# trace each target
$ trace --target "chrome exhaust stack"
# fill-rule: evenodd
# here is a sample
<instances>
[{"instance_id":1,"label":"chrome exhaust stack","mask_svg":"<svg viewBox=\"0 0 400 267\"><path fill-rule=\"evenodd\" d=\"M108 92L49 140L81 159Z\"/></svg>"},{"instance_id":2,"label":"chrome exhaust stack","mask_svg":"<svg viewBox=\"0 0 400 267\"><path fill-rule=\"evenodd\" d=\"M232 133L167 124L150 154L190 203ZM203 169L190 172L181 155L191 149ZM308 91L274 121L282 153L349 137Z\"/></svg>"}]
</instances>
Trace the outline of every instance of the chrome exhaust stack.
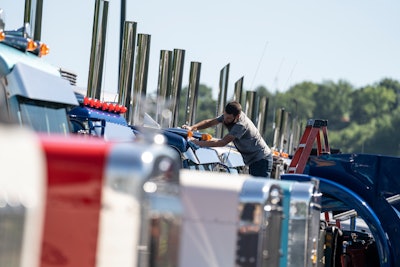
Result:
<instances>
[{"instance_id":1,"label":"chrome exhaust stack","mask_svg":"<svg viewBox=\"0 0 400 267\"><path fill-rule=\"evenodd\" d=\"M228 84L230 64L228 63L220 72L219 91L217 107L217 116L223 114L226 104L228 85ZM215 136L217 138L223 138L223 134L224 128L219 125L216 127Z\"/></svg>"},{"instance_id":2,"label":"chrome exhaust stack","mask_svg":"<svg viewBox=\"0 0 400 267\"><path fill-rule=\"evenodd\" d=\"M201 67L201 63L197 62L191 62L190 70L189 85L187 93L185 111L185 124L189 125L193 125L196 121L196 113L198 96L199 86L200 75Z\"/></svg>"},{"instance_id":3,"label":"chrome exhaust stack","mask_svg":"<svg viewBox=\"0 0 400 267\"><path fill-rule=\"evenodd\" d=\"M102 79L104 62L104 58L106 35L107 22L108 12L108 1L102 0L97 0L95 3L95 7L93 27L92 37L91 52L89 69L87 91L87 97L93 98L100 99L102 83Z\"/></svg>"},{"instance_id":4,"label":"chrome exhaust stack","mask_svg":"<svg viewBox=\"0 0 400 267\"><path fill-rule=\"evenodd\" d=\"M242 97L243 87L244 77L242 77L237 81L235 82L234 89L234 93L233 100L239 102L242 106Z\"/></svg>"},{"instance_id":5,"label":"chrome exhaust stack","mask_svg":"<svg viewBox=\"0 0 400 267\"><path fill-rule=\"evenodd\" d=\"M24 24L25 26L28 22L33 32L30 32L31 36L30 37L34 40L41 40L42 17L43 5L43 0L38 0L34 1L30 0L25 0L24 20ZM35 7L34 5L33 7L32 2L36 3Z\"/></svg>"},{"instance_id":6,"label":"chrome exhaust stack","mask_svg":"<svg viewBox=\"0 0 400 267\"><path fill-rule=\"evenodd\" d=\"M159 72L158 81L157 96L158 100L157 101L157 105L156 122L163 128L168 128L171 124L172 116L172 112L167 110L167 106L171 100L171 84L172 66L172 62L173 52L168 50L160 50Z\"/></svg>"},{"instance_id":7,"label":"chrome exhaust stack","mask_svg":"<svg viewBox=\"0 0 400 267\"><path fill-rule=\"evenodd\" d=\"M256 104L257 96L257 92L253 91L248 91L246 92L245 111L246 114L255 125L257 125L257 118L256 116L258 115L257 110L257 102Z\"/></svg>"},{"instance_id":8,"label":"chrome exhaust stack","mask_svg":"<svg viewBox=\"0 0 400 267\"><path fill-rule=\"evenodd\" d=\"M134 92L132 104L130 107L132 111L129 116L128 120L131 125L141 125L143 121L144 111L144 101L146 96L147 86L148 71L150 51L150 42L151 36L147 34L138 34L137 53L135 69L134 86Z\"/></svg>"},{"instance_id":9,"label":"chrome exhaust stack","mask_svg":"<svg viewBox=\"0 0 400 267\"><path fill-rule=\"evenodd\" d=\"M129 118L132 112L130 102L131 104L132 92L133 71L134 63L135 47L136 37L136 33L137 23L135 22L126 21L124 24L124 29L122 43L120 63L120 69L118 95L118 103L128 108L127 112L124 114L125 118Z\"/></svg>"},{"instance_id":10,"label":"chrome exhaust stack","mask_svg":"<svg viewBox=\"0 0 400 267\"><path fill-rule=\"evenodd\" d=\"M179 49L174 49L173 58L173 66L172 73L171 86L172 92L171 90L172 108L172 121L170 127L178 127L179 109L180 97L182 86L182 81L184 64L185 50Z\"/></svg>"},{"instance_id":11,"label":"chrome exhaust stack","mask_svg":"<svg viewBox=\"0 0 400 267\"><path fill-rule=\"evenodd\" d=\"M267 131L267 120L268 110L269 98L265 96L263 96L259 98L258 120L257 128L259 129L261 136L265 139L266 139Z\"/></svg>"}]
</instances>

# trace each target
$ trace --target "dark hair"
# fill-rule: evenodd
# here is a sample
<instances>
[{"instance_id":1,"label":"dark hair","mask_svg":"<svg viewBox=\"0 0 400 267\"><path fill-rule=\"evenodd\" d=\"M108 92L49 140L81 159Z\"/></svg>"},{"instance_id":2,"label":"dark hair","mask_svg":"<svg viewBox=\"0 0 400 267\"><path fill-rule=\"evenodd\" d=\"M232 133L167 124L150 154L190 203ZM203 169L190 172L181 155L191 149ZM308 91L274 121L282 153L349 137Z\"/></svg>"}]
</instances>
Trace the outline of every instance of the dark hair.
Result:
<instances>
[{"instance_id":1,"label":"dark hair","mask_svg":"<svg viewBox=\"0 0 400 267\"><path fill-rule=\"evenodd\" d=\"M241 104L236 101L231 101L233 102L230 102L226 105L225 110L226 113L229 114L236 116L240 114L242 110L242 108Z\"/></svg>"}]
</instances>

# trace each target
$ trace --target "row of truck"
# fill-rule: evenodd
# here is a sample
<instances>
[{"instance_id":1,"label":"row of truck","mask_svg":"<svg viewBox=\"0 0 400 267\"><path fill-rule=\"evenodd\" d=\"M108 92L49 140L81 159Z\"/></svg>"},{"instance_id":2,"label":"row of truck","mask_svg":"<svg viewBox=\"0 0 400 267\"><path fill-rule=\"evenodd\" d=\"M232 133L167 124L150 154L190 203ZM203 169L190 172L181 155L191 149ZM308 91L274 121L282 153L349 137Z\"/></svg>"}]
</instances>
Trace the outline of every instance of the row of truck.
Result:
<instances>
[{"instance_id":1,"label":"row of truck","mask_svg":"<svg viewBox=\"0 0 400 267\"><path fill-rule=\"evenodd\" d=\"M42 56L47 51L41 42L31 40L25 27L14 31L0 30L0 165L0 266L80 266L84 267L117 266L191 266L256 267L269 266L398 266L400 262L400 181L400 158L376 155L348 154L329 154L310 157L303 173L284 173L275 179L267 179L248 175L240 155L233 146L218 149L198 148L187 137L210 138L200 133L191 133L177 127L157 128L132 124L122 115L126 110L125 105L97 100L77 92L62 70L47 63Z\"/></svg>"}]
</instances>

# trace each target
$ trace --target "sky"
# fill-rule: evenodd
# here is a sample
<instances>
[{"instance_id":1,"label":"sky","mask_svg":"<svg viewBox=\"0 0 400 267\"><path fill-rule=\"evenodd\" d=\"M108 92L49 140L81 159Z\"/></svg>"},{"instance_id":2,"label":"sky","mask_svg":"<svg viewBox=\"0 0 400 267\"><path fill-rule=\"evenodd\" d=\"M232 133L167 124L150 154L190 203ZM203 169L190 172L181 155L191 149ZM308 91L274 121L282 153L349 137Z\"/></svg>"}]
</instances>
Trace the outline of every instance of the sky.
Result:
<instances>
[{"instance_id":1,"label":"sky","mask_svg":"<svg viewBox=\"0 0 400 267\"><path fill-rule=\"evenodd\" d=\"M259 86L265 86L270 92L283 91L302 81L320 82L345 80L357 88L376 83L385 77L400 80L400 0L337 0L333 1L315 0L292 1L286 0L251 0L247 1L229 0L204 0L200 1L180 0L161 1L149 0L143 1L127 0L126 19L137 23L137 33L150 34L150 56L147 85L147 93L155 93L157 88L160 50L185 49L185 56L182 86L188 86L189 80L190 62L201 62L200 83L212 88L214 98L218 96L220 72L229 63L228 98L232 97L235 82L244 77L243 90L254 90ZM78 75L77 85L86 89L90 56L95 0L43 0L42 41L50 45L50 53L46 58L51 64L73 71ZM105 71L103 75L103 91L112 93L117 92L118 82L120 15L120 0L109 0L109 6L105 60ZM0 6L5 14L6 29L14 29L22 26L25 0L0 0Z\"/></svg>"}]
</instances>

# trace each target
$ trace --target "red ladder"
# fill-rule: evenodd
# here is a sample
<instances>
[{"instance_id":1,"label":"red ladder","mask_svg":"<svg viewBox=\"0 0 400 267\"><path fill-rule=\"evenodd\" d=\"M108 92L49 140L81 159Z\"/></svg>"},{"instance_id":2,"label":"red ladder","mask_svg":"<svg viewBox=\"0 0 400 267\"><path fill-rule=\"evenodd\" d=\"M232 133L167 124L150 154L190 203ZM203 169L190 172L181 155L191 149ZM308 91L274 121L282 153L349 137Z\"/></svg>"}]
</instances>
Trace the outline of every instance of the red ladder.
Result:
<instances>
[{"instance_id":1,"label":"red ladder","mask_svg":"<svg viewBox=\"0 0 400 267\"><path fill-rule=\"evenodd\" d=\"M311 119L307 121L306 128L301 138L297 149L293 157L290 165L287 172L290 173L303 173L305 167L311 152L315 139L317 140L317 155L330 153L330 148L328 143L327 130L327 120ZM324 137L324 148L322 148L321 141L321 130Z\"/></svg>"}]
</instances>

